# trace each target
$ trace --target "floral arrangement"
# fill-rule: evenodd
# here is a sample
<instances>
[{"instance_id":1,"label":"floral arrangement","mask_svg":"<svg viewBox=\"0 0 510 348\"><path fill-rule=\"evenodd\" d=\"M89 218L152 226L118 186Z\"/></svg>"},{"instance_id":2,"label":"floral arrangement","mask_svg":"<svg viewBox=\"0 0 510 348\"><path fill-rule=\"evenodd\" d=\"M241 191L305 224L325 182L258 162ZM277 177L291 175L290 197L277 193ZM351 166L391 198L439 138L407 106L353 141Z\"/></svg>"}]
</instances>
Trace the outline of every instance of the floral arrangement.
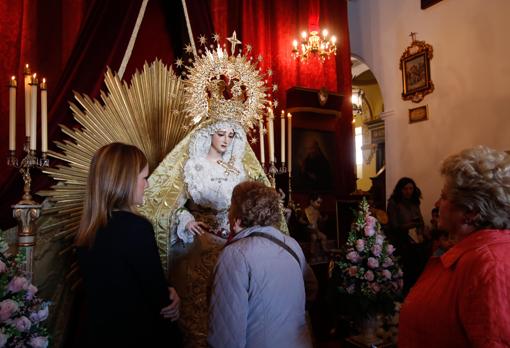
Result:
<instances>
[{"instance_id":1,"label":"floral arrangement","mask_svg":"<svg viewBox=\"0 0 510 348\"><path fill-rule=\"evenodd\" d=\"M403 284L403 273L394 254L395 249L393 245L388 243L376 218L371 215L368 202L364 198L360 203L357 213L346 243L339 256L331 265L330 272L334 293L335 302L340 312L355 320L360 320L366 317L382 314L386 315L393 314L395 307L394 302L400 300Z\"/></svg>"},{"instance_id":2,"label":"floral arrangement","mask_svg":"<svg viewBox=\"0 0 510 348\"><path fill-rule=\"evenodd\" d=\"M7 254L8 246L0 235L0 347L23 347L44 348L48 347L49 341L47 330L42 323L48 316L48 302L44 301L36 296L38 290L25 276L22 271L20 266L25 256L20 253L16 258Z\"/></svg>"}]
</instances>

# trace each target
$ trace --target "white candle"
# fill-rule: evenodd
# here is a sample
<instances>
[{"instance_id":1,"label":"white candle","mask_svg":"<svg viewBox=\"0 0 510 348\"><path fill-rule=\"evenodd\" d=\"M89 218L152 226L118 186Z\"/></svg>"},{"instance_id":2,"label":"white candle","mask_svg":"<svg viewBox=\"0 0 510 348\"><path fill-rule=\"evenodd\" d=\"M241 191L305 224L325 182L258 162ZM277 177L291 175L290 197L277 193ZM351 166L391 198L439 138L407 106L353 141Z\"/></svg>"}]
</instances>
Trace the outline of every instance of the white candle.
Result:
<instances>
[{"instance_id":1,"label":"white candle","mask_svg":"<svg viewBox=\"0 0 510 348\"><path fill-rule=\"evenodd\" d=\"M37 95L38 81L35 74L34 74L30 84L31 90L30 95L31 99L30 108L31 112L30 125L30 150L36 150L37 138Z\"/></svg>"},{"instance_id":2,"label":"white candle","mask_svg":"<svg viewBox=\"0 0 510 348\"><path fill-rule=\"evenodd\" d=\"M282 164L285 163L285 131L286 133L285 124L285 113L282 109L281 116L281 151L280 149L281 155L281 162Z\"/></svg>"},{"instance_id":3,"label":"white candle","mask_svg":"<svg viewBox=\"0 0 510 348\"><path fill-rule=\"evenodd\" d=\"M288 168L289 176L290 176L292 168L292 117L291 113L288 113L287 116L288 120L287 125L288 129L287 136L287 141L288 159Z\"/></svg>"},{"instance_id":4,"label":"white candle","mask_svg":"<svg viewBox=\"0 0 510 348\"><path fill-rule=\"evenodd\" d=\"M268 119L268 132L269 152L269 161L271 162L275 162L274 151L274 116L272 108L269 108Z\"/></svg>"},{"instance_id":5,"label":"white candle","mask_svg":"<svg viewBox=\"0 0 510 348\"><path fill-rule=\"evenodd\" d=\"M46 153L48 149L47 134L47 85L46 80L47 79L43 78L43 82L40 84L41 96L41 151L45 153Z\"/></svg>"},{"instance_id":6,"label":"white candle","mask_svg":"<svg viewBox=\"0 0 510 348\"><path fill-rule=\"evenodd\" d=\"M263 165L265 162L265 152L264 135L263 120L261 119L259 119L259 134L260 152L260 160Z\"/></svg>"},{"instance_id":7,"label":"white candle","mask_svg":"<svg viewBox=\"0 0 510 348\"><path fill-rule=\"evenodd\" d=\"M31 91L30 84L31 82L30 69L28 64L27 63L24 69L24 82L25 104L25 134L27 138L31 135L30 129L31 109L30 111L31 105L31 97L30 95Z\"/></svg>"},{"instance_id":8,"label":"white candle","mask_svg":"<svg viewBox=\"0 0 510 348\"><path fill-rule=\"evenodd\" d=\"M9 151L15 151L16 147L16 94L17 82L15 76L12 76L9 85Z\"/></svg>"}]
</instances>

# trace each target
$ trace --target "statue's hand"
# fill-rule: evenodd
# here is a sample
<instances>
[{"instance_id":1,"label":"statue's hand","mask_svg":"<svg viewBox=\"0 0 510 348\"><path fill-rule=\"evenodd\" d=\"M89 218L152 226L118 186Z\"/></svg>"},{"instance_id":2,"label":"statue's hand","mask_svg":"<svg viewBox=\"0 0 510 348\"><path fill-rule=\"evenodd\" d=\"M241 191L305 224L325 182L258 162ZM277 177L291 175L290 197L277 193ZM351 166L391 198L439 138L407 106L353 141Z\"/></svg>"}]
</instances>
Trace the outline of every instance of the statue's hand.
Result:
<instances>
[{"instance_id":1,"label":"statue's hand","mask_svg":"<svg viewBox=\"0 0 510 348\"><path fill-rule=\"evenodd\" d=\"M201 235L208 231L209 230L209 226L203 222L199 221L191 221L186 224L186 229L195 235Z\"/></svg>"}]
</instances>

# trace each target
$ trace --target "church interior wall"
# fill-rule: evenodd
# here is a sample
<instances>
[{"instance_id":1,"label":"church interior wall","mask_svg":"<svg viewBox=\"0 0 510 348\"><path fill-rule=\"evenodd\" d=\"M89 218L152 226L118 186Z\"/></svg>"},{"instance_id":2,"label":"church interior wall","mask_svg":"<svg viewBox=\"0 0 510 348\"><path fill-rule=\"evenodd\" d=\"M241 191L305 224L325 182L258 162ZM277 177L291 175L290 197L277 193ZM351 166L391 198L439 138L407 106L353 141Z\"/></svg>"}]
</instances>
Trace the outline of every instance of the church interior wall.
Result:
<instances>
[{"instance_id":1,"label":"church interior wall","mask_svg":"<svg viewBox=\"0 0 510 348\"><path fill-rule=\"evenodd\" d=\"M386 129L386 191L388 197L399 178L405 175L414 178L423 193L422 212L427 222L431 210L440 193L442 182L439 171L441 161L447 156L463 149L481 144L501 150L510 150L510 144L507 102L510 98L510 59L510 48L507 44L509 2L505 0L480 1L476 0L443 0L425 10L420 9L420 0L354 0L349 2L349 23L351 52L361 57L373 72L381 88L385 111L382 115ZM417 104L401 99L402 81L399 65L401 55L411 42L410 32L417 32L417 40L422 40L433 46L433 57L431 61L431 77L436 89ZM409 124L408 109L427 104L429 116L427 121Z\"/></svg>"}]
</instances>

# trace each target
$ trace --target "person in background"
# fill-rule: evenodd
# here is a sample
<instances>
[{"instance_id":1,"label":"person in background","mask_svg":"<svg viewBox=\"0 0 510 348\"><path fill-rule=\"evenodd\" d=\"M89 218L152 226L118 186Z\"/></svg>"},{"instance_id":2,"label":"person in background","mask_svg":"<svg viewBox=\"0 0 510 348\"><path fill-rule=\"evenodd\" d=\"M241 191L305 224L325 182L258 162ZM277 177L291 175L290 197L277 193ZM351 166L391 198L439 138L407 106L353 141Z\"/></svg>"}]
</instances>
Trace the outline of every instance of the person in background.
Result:
<instances>
[{"instance_id":1,"label":"person in background","mask_svg":"<svg viewBox=\"0 0 510 348\"><path fill-rule=\"evenodd\" d=\"M454 245L440 257L431 258L419 280L410 292L401 308L399 330L399 347L489 347L494 348L510 346L510 253L510 155L480 145L449 157L442 163L441 172L444 178L444 186L437 204L439 208L438 228L447 232Z\"/></svg>"},{"instance_id":2,"label":"person in background","mask_svg":"<svg viewBox=\"0 0 510 348\"><path fill-rule=\"evenodd\" d=\"M178 337L171 337L170 332L175 332L171 322L177 320L179 315L179 298L174 289L167 286L157 248L152 226L150 222L137 213L136 206L143 203L144 190L147 186L148 167L145 155L135 146L119 143L111 143L100 148L92 158L87 184L83 213L76 240L78 261L84 280L89 312L86 327L86 347L176 347Z\"/></svg>"},{"instance_id":3,"label":"person in background","mask_svg":"<svg viewBox=\"0 0 510 348\"><path fill-rule=\"evenodd\" d=\"M417 186L414 180L407 177L403 177L398 181L388 202L387 210L388 216L388 229L387 234L391 242L396 248L397 254L401 256L404 275L404 287L403 291L405 295L416 281L423 269L429 256L425 246L420 244L423 240L424 228L424 221L420 209L421 191Z\"/></svg>"},{"instance_id":4,"label":"person in background","mask_svg":"<svg viewBox=\"0 0 510 348\"><path fill-rule=\"evenodd\" d=\"M311 339L305 318L305 305L306 299L305 284L314 284L316 280L306 261L299 244L292 238L280 232L275 226L279 225L280 218L278 193L273 189L257 182L248 181L237 185L233 191L231 205L229 212L229 220L233 236L221 253L215 268L210 305L210 314L208 340L208 345L215 348L230 347L228 348L247 347L267 348L271 347L288 348L311 347Z\"/></svg>"},{"instance_id":5,"label":"person in background","mask_svg":"<svg viewBox=\"0 0 510 348\"><path fill-rule=\"evenodd\" d=\"M306 224L309 233L310 239L310 251L311 255L316 254L316 242L319 242L323 252L327 252L328 249L327 244L327 235L320 231L319 226L321 223L327 220L327 216L323 216L320 211L323 199L320 195L316 193L311 193L309 200L309 204L303 211L303 215L302 219L304 224Z\"/></svg>"}]
</instances>

